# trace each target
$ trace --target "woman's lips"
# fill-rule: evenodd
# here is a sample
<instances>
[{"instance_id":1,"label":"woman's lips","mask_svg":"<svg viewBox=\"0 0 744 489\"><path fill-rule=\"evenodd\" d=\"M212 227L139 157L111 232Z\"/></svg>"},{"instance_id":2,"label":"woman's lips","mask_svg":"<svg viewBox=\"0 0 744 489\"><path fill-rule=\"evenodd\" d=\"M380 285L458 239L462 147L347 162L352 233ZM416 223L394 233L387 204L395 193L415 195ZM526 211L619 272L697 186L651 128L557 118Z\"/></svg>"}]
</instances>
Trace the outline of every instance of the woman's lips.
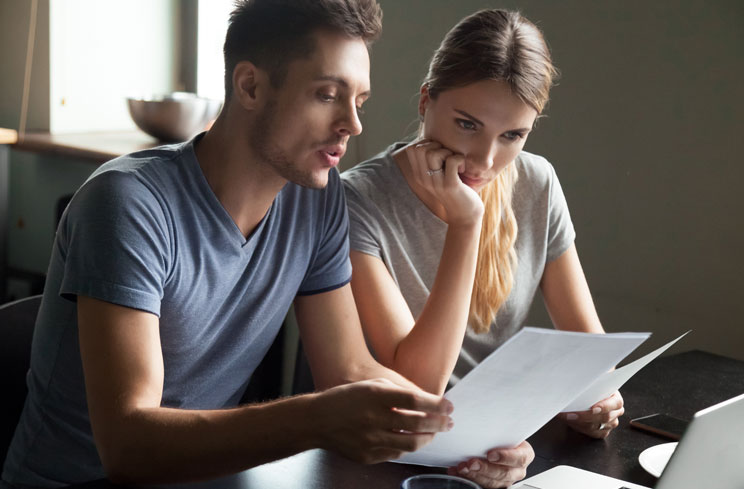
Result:
<instances>
[{"instance_id":1,"label":"woman's lips","mask_svg":"<svg viewBox=\"0 0 744 489\"><path fill-rule=\"evenodd\" d=\"M464 174L459 174L459 177L464 184L471 187L477 187L481 186L483 182L483 178L478 178L470 177Z\"/></svg>"}]
</instances>

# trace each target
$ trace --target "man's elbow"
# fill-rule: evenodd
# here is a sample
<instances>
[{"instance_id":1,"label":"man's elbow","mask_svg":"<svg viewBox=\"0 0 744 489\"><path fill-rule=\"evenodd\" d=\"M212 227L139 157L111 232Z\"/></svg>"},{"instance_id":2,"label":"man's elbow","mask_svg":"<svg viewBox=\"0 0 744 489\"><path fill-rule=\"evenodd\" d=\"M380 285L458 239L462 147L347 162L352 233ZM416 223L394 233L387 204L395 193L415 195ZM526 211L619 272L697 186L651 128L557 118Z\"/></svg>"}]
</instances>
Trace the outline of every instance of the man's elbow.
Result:
<instances>
[{"instance_id":1,"label":"man's elbow","mask_svg":"<svg viewBox=\"0 0 744 489\"><path fill-rule=\"evenodd\" d=\"M120 485L143 483L135 471L134 464L130 459L132 450L123 446L125 444L114 442L97 442L97 448L107 480Z\"/></svg>"},{"instance_id":2,"label":"man's elbow","mask_svg":"<svg viewBox=\"0 0 744 489\"><path fill-rule=\"evenodd\" d=\"M154 478L154 473L150 468L156 458L156 454L148 453L152 451L143 446L131 437L131 433L125 433L125 429L116 434L110 434L105 437L96 437L96 446L107 479L115 484L124 485L156 483L160 482Z\"/></svg>"}]
</instances>

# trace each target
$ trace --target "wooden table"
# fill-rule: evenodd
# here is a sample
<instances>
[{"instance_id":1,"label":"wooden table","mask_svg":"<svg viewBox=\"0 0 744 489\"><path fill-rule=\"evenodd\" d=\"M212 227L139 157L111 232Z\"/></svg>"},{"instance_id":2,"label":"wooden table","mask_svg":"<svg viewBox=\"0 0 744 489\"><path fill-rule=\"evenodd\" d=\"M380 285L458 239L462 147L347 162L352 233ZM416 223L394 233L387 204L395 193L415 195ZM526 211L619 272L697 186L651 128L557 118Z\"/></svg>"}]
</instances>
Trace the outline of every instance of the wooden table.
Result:
<instances>
[{"instance_id":1,"label":"wooden table","mask_svg":"<svg viewBox=\"0 0 744 489\"><path fill-rule=\"evenodd\" d=\"M141 131L99 132L72 134L26 133L23 138L18 138L16 131L0 128L0 304L6 299L7 275L7 247L9 224L8 207L9 189L9 147L15 150L72 158L98 165L113 158L139 150L153 147L162 144Z\"/></svg>"},{"instance_id":2,"label":"wooden table","mask_svg":"<svg viewBox=\"0 0 744 489\"><path fill-rule=\"evenodd\" d=\"M538 456L528 469L529 477L560 464L571 465L650 487L655 484L655 479L641 468L637 457L646 448L669 440L630 428L628 424L631 418L662 412L689 420L696 411L744 393L744 362L699 351L693 351L656 359L632 378L621 390L626 402L626 413L617 429L605 440L594 440L573 431L554 419L529 439ZM375 489L397 489L404 478L412 475L429 472L443 472L438 469L390 463L367 466L352 462L332 453L321 450L312 450L292 457L245 471L230 477L204 483L169 486L182 488L253 489L261 488L284 489L329 489L334 488ZM107 489L117 487L104 480L73 486L74 488Z\"/></svg>"},{"instance_id":3,"label":"wooden table","mask_svg":"<svg viewBox=\"0 0 744 489\"><path fill-rule=\"evenodd\" d=\"M697 411L744 393L744 362L696 350L655 359L620 388L625 400L625 414L621 419L620 425L606 441L590 440L555 421L551 422L529 439L538 455L536 462L539 466L531 467L529 472L538 473L545 469L561 464L574 466L638 484L653 487L656 479L645 471L638 462L638 457L644 449L670 440L629 427L630 419L656 413L664 413L689 421Z\"/></svg>"}]
</instances>

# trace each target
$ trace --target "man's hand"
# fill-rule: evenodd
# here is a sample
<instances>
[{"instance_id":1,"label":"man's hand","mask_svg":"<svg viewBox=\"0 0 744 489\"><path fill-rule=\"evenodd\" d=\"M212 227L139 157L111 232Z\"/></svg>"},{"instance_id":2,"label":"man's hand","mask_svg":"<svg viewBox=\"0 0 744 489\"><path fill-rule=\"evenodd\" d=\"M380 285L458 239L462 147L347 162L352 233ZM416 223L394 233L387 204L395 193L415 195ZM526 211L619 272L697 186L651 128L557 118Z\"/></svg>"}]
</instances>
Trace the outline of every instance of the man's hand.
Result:
<instances>
[{"instance_id":1,"label":"man's hand","mask_svg":"<svg viewBox=\"0 0 744 489\"><path fill-rule=\"evenodd\" d=\"M435 433L450 430L453 424L449 416L453 408L452 403L441 397L424 392L403 388L384 378L348 384L332 388L317 394L317 401L309 422L317 425L318 446L337 452L353 460L364 463L375 463L398 458L406 452L414 451L431 441Z\"/></svg>"},{"instance_id":2,"label":"man's hand","mask_svg":"<svg viewBox=\"0 0 744 489\"><path fill-rule=\"evenodd\" d=\"M563 420L570 426L577 431L594 438L603 439L607 437L613 429L619 425L618 418L624 414L624 404L623 399L619 392L615 392L613 395L595 404L587 411L566 413L561 413L557 416Z\"/></svg>"},{"instance_id":3,"label":"man's hand","mask_svg":"<svg viewBox=\"0 0 744 489\"><path fill-rule=\"evenodd\" d=\"M492 449L486 455L486 459L473 458L448 469L448 474L461 476L470 479L484 488L497 488L506 487L525 478L527 466L534 460L535 454L530 444L525 441L513 448L503 449Z\"/></svg>"}]
</instances>

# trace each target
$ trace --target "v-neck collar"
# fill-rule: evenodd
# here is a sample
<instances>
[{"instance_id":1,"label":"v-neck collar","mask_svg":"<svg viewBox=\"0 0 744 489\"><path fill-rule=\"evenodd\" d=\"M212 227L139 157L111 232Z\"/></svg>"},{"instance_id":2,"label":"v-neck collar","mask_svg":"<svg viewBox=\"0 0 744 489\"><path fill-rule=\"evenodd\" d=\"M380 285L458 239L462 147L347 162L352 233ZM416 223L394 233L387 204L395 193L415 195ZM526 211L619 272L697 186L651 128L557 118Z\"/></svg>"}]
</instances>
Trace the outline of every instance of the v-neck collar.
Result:
<instances>
[{"instance_id":1,"label":"v-neck collar","mask_svg":"<svg viewBox=\"0 0 744 489\"><path fill-rule=\"evenodd\" d=\"M268 222L272 220L277 200L283 189L278 192L267 212L246 238L240 229L214 192L207 180L196 157L194 144L206 133L202 133L191 140L184 149L184 159L187 163L188 169L198 190L204 197L204 201L229 238L231 242L247 251L251 251L255 246L255 242Z\"/></svg>"}]
</instances>

